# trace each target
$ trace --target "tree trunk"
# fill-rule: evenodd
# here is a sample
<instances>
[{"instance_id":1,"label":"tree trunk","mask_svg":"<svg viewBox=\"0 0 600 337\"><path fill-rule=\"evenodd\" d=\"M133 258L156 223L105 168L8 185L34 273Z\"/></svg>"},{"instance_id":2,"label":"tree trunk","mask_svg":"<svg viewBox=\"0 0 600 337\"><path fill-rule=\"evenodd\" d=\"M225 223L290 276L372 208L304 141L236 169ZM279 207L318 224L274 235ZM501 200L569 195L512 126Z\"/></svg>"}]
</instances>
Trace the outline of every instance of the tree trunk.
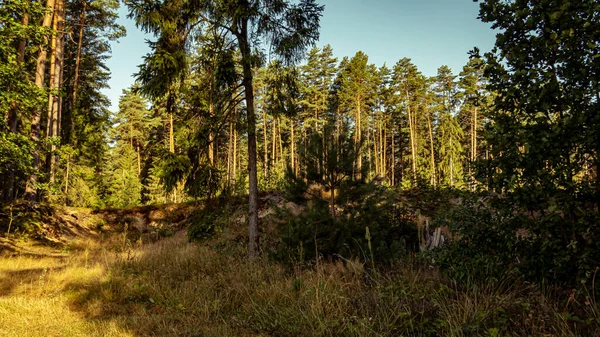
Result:
<instances>
[{"instance_id":1,"label":"tree trunk","mask_svg":"<svg viewBox=\"0 0 600 337\"><path fill-rule=\"evenodd\" d=\"M247 114L248 150L249 197L248 220L248 234L249 238L248 253L249 260L252 260L258 257L260 246L258 224L258 199L257 166L256 135L256 119L254 102L253 81L251 58L252 58L251 51L248 40L248 23L247 19L242 19L241 26L241 30L237 37L240 48L242 59L243 77L242 81L245 91L245 95Z\"/></svg>"},{"instance_id":2,"label":"tree trunk","mask_svg":"<svg viewBox=\"0 0 600 337\"><path fill-rule=\"evenodd\" d=\"M290 146L291 144L291 149L290 154L291 152L291 165L292 171L296 176L295 157L295 142L294 127L294 123L293 119L290 119L291 137Z\"/></svg>"},{"instance_id":3,"label":"tree trunk","mask_svg":"<svg viewBox=\"0 0 600 337\"><path fill-rule=\"evenodd\" d=\"M136 149L137 155L138 173L138 177L141 176L141 155L140 150L139 141L136 141Z\"/></svg>"},{"instance_id":4,"label":"tree trunk","mask_svg":"<svg viewBox=\"0 0 600 337\"><path fill-rule=\"evenodd\" d=\"M395 134L393 130L392 129L391 142L391 185L394 186L395 186L395 170L396 166L395 163Z\"/></svg>"},{"instance_id":5,"label":"tree trunk","mask_svg":"<svg viewBox=\"0 0 600 337\"><path fill-rule=\"evenodd\" d=\"M56 54L58 18L58 14L61 0L56 0L55 9L52 22L52 35L50 45L50 51L49 82L49 88L51 91L48 96L47 120L46 127L46 138L50 138L53 137L53 132L54 114L57 107L57 97L56 92L58 89L58 83L56 73ZM50 180L50 184L54 184L54 177L53 173L54 169L52 160L54 147L53 143L49 143L48 148L48 153L46 157L46 171L48 172Z\"/></svg>"},{"instance_id":6,"label":"tree trunk","mask_svg":"<svg viewBox=\"0 0 600 337\"><path fill-rule=\"evenodd\" d=\"M33 173L28 178L25 194L27 199L31 200L35 200L36 195L37 173L40 161L39 154L39 148L38 144L40 136L40 129L41 113L40 109L36 107L33 110L31 117L31 125L30 138L35 145L33 153L33 163L32 168ZM46 63L47 51L45 47L48 41L48 37L44 35L44 41L39 47L39 51L36 63L35 84L39 89L43 89L44 85L44 78ZM55 0L48 0L46 7L46 12L41 27L46 28L50 26L54 8Z\"/></svg>"},{"instance_id":7,"label":"tree trunk","mask_svg":"<svg viewBox=\"0 0 600 337\"><path fill-rule=\"evenodd\" d=\"M415 127L413 124L413 118L411 113L409 95L407 87L406 92L407 111L408 115L409 124L410 140L411 145L412 173L412 178L413 186L416 185L416 166L415 133Z\"/></svg>"},{"instance_id":8,"label":"tree trunk","mask_svg":"<svg viewBox=\"0 0 600 337\"><path fill-rule=\"evenodd\" d=\"M227 187L229 188L231 184L231 176L232 178L231 171L231 166L232 146L232 142L233 138L232 131L232 125L230 121L229 126L229 135L228 139L227 166Z\"/></svg>"},{"instance_id":9,"label":"tree trunk","mask_svg":"<svg viewBox=\"0 0 600 337\"><path fill-rule=\"evenodd\" d=\"M357 166L357 178L360 179L362 178L362 160L361 147L362 143L361 122L361 98L357 96L356 124L356 132L355 130L356 135L355 139L356 143Z\"/></svg>"},{"instance_id":10,"label":"tree trunk","mask_svg":"<svg viewBox=\"0 0 600 337\"><path fill-rule=\"evenodd\" d=\"M478 112L477 107L474 108L473 125L473 139L472 144L473 142L472 159L472 165L471 165L473 168L473 165L477 159L477 138L478 116ZM472 177L473 184L472 189L476 188L475 187L476 180L475 179L475 172L472 171L471 175Z\"/></svg>"},{"instance_id":11,"label":"tree trunk","mask_svg":"<svg viewBox=\"0 0 600 337\"><path fill-rule=\"evenodd\" d=\"M335 210L335 186L332 185L330 193L330 210L332 219L335 219L336 215ZM332 178L331 181L334 181ZM333 174L332 172L331 174Z\"/></svg>"},{"instance_id":12,"label":"tree trunk","mask_svg":"<svg viewBox=\"0 0 600 337\"><path fill-rule=\"evenodd\" d=\"M383 140L383 152L382 165L382 169L383 177L387 179L388 174L387 165L387 138L387 133L388 133L386 128L387 126L384 121Z\"/></svg>"},{"instance_id":13,"label":"tree trunk","mask_svg":"<svg viewBox=\"0 0 600 337\"><path fill-rule=\"evenodd\" d=\"M381 154L382 150L381 143L381 122L379 122L381 121L375 122L375 127L373 130L373 142L374 154L373 159L375 163L375 176L380 176L381 170Z\"/></svg>"},{"instance_id":14,"label":"tree trunk","mask_svg":"<svg viewBox=\"0 0 600 337\"><path fill-rule=\"evenodd\" d=\"M66 165L65 185L65 191L64 191L66 199L65 200L65 204L68 206L70 206L70 201L68 195L69 180L70 166L70 155L67 156Z\"/></svg>"},{"instance_id":15,"label":"tree trunk","mask_svg":"<svg viewBox=\"0 0 600 337\"><path fill-rule=\"evenodd\" d=\"M278 117L278 134L279 152L279 163L281 164L280 167L284 166L283 165L283 145L281 127L281 117Z\"/></svg>"},{"instance_id":16,"label":"tree trunk","mask_svg":"<svg viewBox=\"0 0 600 337\"><path fill-rule=\"evenodd\" d=\"M173 114L172 109L169 114L170 121L169 130L169 149L170 153L174 153L175 152L174 145L174 131L173 118Z\"/></svg>"},{"instance_id":17,"label":"tree trunk","mask_svg":"<svg viewBox=\"0 0 600 337\"><path fill-rule=\"evenodd\" d=\"M234 122L233 129L233 177L234 183L237 179L237 166L238 168L237 161L238 150L237 147L237 124L238 123Z\"/></svg>"},{"instance_id":18,"label":"tree trunk","mask_svg":"<svg viewBox=\"0 0 600 337\"><path fill-rule=\"evenodd\" d=\"M52 35L50 45L50 51L49 82L49 87L51 91L48 97L47 122L46 127L46 137L52 137L53 116L55 107L55 103L57 103L55 99L57 95L56 95L55 91L58 90L58 83L56 73L56 54L58 19L59 9L61 0L56 0L55 11L53 18L52 25Z\"/></svg>"},{"instance_id":19,"label":"tree trunk","mask_svg":"<svg viewBox=\"0 0 600 337\"><path fill-rule=\"evenodd\" d=\"M60 130L59 126L60 120L61 100L59 92L61 89L61 81L63 69L64 25L64 0L57 0L55 5L54 26L55 34L52 39L52 45L50 77L50 84L51 88L54 92L50 94L49 98L48 125L47 137L58 137ZM49 157L49 181L51 185L55 183L56 159L56 145L53 141L50 146Z\"/></svg>"},{"instance_id":20,"label":"tree trunk","mask_svg":"<svg viewBox=\"0 0 600 337\"><path fill-rule=\"evenodd\" d=\"M454 175L453 166L454 166L452 154L450 157L450 186L453 187L454 185Z\"/></svg>"},{"instance_id":21,"label":"tree trunk","mask_svg":"<svg viewBox=\"0 0 600 337\"><path fill-rule=\"evenodd\" d=\"M264 177L266 177L268 173L268 149L267 128L267 115L265 110L263 110L263 138L264 158L264 165L263 163L264 169Z\"/></svg>"},{"instance_id":22,"label":"tree trunk","mask_svg":"<svg viewBox=\"0 0 600 337\"><path fill-rule=\"evenodd\" d=\"M66 12L65 9L65 0L61 0L59 3L60 5L60 9L58 15L58 33L56 57L57 57L56 64L57 69L56 72L58 83L58 88L62 90L63 86L64 63L65 29ZM53 135L56 136L61 136L61 129L62 107L63 99L62 95L59 95L55 119ZM58 157L55 153L55 159L58 159Z\"/></svg>"},{"instance_id":23,"label":"tree trunk","mask_svg":"<svg viewBox=\"0 0 600 337\"><path fill-rule=\"evenodd\" d=\"M426 100L425 104L426 114L428 123L428 127L430 144L430 152L431 174L431 183L434 189L436 188L436 174L435 165L434 146L433 135L431 117L428 110L428 103Z\"/></svg>"},{"instance_id":24,"label":"tree trunk","mask_svg":"<svg viewBox=\"0 0 600 337\"><path fill-rule=\"evenodd\" d=\"M209 162L211 166L214 166L215 162L214 161L214 136L212 130L209 132L208 139L208 156ZM212 117L214 113L214 106L212 102L209 105L209 115Z\"/></svg>"},{"instance_id":25,"label":"tree trunk","mask_svg":"<svg viewBox=\"0 0 600 337\"><path fill-rule=\"evenodd\" d=\"M272 119L272 129L271 140L272 144L271 155L271 167L273 167L275 166L276 156L276 120L274 116Z\"/></svg>"},{"instance_id":26,"label":"tree trunk","mask_svg":"<svg viewBox=\"0 0 600 337\"><path fill-rule=\"evenodd\" d=\"M385 176L384 165L385 167L384 152L385 154L384 148L384 144L383 146L384 140L383 132L384 130L384 125L383 121L380 121L378 131L378 146L379 150L378 154L379 162L379 170L378 174L383 177Z\"/></svg>"},{"instance_id":27,"label":"tree trunk","mask_svg":"<svg viewBox=\"0 0 600 337\"><path fill-rule=\"evenodd\" d=\"M73 115L75 108L76 110L76 103L78 91L79 77L79 72L81 60L82 44L85 19L87 5L87 1L83 1L83 8L79 18L79 32L75 65L74 75L73 82L73 88L71 102L71 136L74 130L74 121L75 119Z\"/></svg>"}]
</instances>

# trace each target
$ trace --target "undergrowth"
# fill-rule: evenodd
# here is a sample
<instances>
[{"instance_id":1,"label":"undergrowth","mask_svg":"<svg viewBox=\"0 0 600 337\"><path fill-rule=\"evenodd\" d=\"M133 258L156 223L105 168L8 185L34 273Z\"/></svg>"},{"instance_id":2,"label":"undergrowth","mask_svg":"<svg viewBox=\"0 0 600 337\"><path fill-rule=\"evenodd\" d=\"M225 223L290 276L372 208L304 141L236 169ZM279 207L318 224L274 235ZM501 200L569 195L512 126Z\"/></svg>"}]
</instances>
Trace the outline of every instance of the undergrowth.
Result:
<instances>
[{"instance_id":1,"label":"undergrowth","mask_svg":"<svg viewBox=\"0 0 600 337\"><path fill-rule=\"evenodd\" d=\"M246 246L234 241L224 246L216 236L200 243L189 243L185 234L181 232L173 236L151 244L141 245L129 242L117 236L106 242L85 241L74 246L70 257L62 259L16 257L0 259L0 327L0 336L292 336L600 336L599 328L567 319L567 314L585 303L565 302L535 287L506 280L458 284L445 278L435 269L407 260L384 270L371 270L357 260L341 259L337 262L321 263L315 268L287 268L265 260L251 262L245 259Z\"/></svg>"}]
</instances>

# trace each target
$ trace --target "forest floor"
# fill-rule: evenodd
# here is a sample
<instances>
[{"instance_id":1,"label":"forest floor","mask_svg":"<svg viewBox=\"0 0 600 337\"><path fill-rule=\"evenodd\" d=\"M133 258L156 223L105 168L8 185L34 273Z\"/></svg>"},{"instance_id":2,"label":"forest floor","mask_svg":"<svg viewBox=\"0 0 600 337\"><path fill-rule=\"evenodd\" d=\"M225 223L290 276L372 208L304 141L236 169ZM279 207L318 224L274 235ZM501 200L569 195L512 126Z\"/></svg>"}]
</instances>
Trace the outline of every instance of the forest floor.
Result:
<instances>
[{"instance_id":1,"label":"forest floor","mask_svg":"<svg viewBox=\"0 0 600 337\"><path fill-rule=\"evenodd\" d=\"M250 262L245 257L243 206L229 214L234 225L211 239L189 243L183 221L195 205L188 204L146 207L95 212L90 210L62 208L52 214L56 224L71 228L47 231L55 233L49 241L4 238L4 252L0 260L0 336L587 336L600 335L600 328L583 331L575 330L564 313L567 303L554 299L550 291L541 291L533 286L493 281L460 286L446 279L434 269L407 261L385 271L369 271L360 261L323 262L313 268L287 267L265 260Z\"/></svg>"}]
</instances>

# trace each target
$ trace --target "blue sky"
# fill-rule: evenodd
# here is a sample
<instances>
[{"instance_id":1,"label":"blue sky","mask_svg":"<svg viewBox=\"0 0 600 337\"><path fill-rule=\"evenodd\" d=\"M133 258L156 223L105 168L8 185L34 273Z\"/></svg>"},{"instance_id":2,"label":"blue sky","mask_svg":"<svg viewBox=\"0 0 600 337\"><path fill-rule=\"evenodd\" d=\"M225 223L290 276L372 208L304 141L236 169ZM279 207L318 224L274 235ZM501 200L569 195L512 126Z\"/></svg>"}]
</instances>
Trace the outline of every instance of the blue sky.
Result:
<instances>
[{"instance_id":1,"label":"blue sky","mask_svg":"<svg viewBox=\"0 0 600 337\"><path fill-rule=\"evenodd\" d=\"M477 46L483 51L491 50L495 40L495 33L486 25L477 19L479 5L471 0L322 0L317 2L326 5L321 22L321 35L317 46L321 47L326 44L331 44L336 57L352 56L360 49L369 56L370 62L380 66L386 63L390 68L402 57L409 57L425 75L431 76L435 75L439 66L448 65L457 75L468 60L467 52ZM112 44L112 58L106 62L113 75L109 83L111 88L104 91L111 100L113 112L117 109L119 96L122 90L129 87L134 81L133 75L137 70L137 66L143 62L142 58L149 50L144 40L153 38L145 35L127 17L127 7L122 7L119 12L120 16L119 23L127 27L127 36Z\"/></svg>"}]
</instances>

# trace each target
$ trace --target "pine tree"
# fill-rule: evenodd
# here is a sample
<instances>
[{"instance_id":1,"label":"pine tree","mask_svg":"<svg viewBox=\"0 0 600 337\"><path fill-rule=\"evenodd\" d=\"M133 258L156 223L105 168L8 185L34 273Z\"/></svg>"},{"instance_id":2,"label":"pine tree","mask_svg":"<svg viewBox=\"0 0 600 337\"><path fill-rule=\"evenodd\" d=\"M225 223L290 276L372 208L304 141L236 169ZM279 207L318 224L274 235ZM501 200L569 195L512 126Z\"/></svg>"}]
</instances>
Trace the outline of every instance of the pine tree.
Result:
<instances>
[{"instance_id":1,"label":"pine tree","mask_svg":"<svg viewBox=\"0 0 600 337\"><path fill-rule=\"evenodd\" d=\"M366 138L363 134L369 127L367 120L374 101L375 88L374 66L369 65L367 55L359 51L351 58L340 72L340 85L337 93L339 104L349 110L353 111L354 119L354 125L353 132L355 145L362 147L355 152L359 153L356 159L357 161L357 179L362 173L364 150L366 149L361 146Z\"/></svg>"},{"instance_id":2,"label":"pine tree","mask_svg":"<svg viewBox=\"0 0 600 337\"><path fill-rule=\"evenodd\" d=\"M409 150L411 157L411 185L416 186L418 179L418 173L417 168L419 160L418 157L418 144L419 132L418 123L419 119L418 112L418 106L419 102L417 96L417 91L422 84L420 81L421 74L409 58L403 58L394 65L391 82L392 86L394 104L397 110L401 110L406 112L406 118L408 126Z\"/></svg>"},{"instance_id":3,"label":"pine tree","mask_svg":"<svg viewBox=\"0 0 600 337\"><path fill-rule=\"evenodd\" d=\"M462 140L464 133L460 125L457 120L458 90L458 86L455 80L457 78L447 66L441 66L435 79L435 90L437 98L438 110L440 114L439 137L440 171L440 183L447 186L454 187L461 184L463 180L463 157Z\"/></svg>"},{"instance_id":4,"label":"pine tree","mask_svg":"<svg viewBox=\"0 0 600 337\"><path fill-rule=\"evenodd\" d=\"M484 63L482 59L477 57L471 57L469 61L463 68L460 74L460 79L458 83L460 87L462 103L460 109L459 120L463 129L470 138L463 143L463 148L468 148L469 174L472 181L471 187L473 190L475 179L474 165L480 156L480 143L481 133L479 132L482 128L484 112L489 104L489 95L486 95L485 90L486 82L484 78Z\"/></svg>"}]
</instances>

